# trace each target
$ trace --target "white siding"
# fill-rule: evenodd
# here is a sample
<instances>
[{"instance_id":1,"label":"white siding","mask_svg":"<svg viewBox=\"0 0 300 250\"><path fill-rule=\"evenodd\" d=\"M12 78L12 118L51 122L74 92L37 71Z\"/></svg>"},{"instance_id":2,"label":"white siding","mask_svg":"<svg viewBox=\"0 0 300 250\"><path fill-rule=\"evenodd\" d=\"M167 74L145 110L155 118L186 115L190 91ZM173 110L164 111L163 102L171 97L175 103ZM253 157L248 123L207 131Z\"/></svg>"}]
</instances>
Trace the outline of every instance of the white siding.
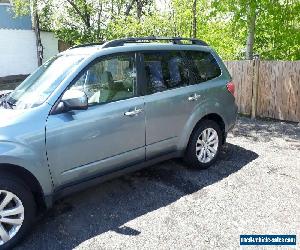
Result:
<instances>
[{"instance_id":1,"label":"white siding","mask_svg":"<svg viewBox=\"0 0 300 250\"><path fill-rule=\"evenodd\" d=\"M58 40L54 35L54 33L41 31L40 34L43 47L43 62L47 61L49 59L58 53Z\"/></svg>"},{"instance_id":2,"label":"white siding","mask_svg":"<svg viewBox=\"0 0 300 250\"><path fill-rule=\"evenodd\" d=\"M36 40L35 35L33 30L16 30L0 29L0 77L8 76L10 75L29 74L33 72L37 67L36 44Z\"/></svg>"}]
</instances>

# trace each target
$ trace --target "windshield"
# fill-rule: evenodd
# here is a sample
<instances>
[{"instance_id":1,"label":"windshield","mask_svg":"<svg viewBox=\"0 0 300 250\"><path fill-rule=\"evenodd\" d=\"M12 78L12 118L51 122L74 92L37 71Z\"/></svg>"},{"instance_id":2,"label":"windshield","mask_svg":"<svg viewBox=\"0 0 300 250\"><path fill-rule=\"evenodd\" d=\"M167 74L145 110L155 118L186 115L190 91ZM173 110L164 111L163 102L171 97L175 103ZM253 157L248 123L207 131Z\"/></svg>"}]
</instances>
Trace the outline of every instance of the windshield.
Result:
<instances>
[{"instance_id":1,"label":"windshield","mask_svg":"<svg viewBox=\"0 0 300 250\"><path fill-rule=\"evenodd\" d=\"M41 66L32 74L21 83L12 93L7 96L6 101L8 107L15 109L26 109L36 107L44 103L51 94L54 91L75 65L78 65L80 61L82 61L83 57L76 55L59 55L54 57L46 62Z\"/></svg>"}]
</instances>

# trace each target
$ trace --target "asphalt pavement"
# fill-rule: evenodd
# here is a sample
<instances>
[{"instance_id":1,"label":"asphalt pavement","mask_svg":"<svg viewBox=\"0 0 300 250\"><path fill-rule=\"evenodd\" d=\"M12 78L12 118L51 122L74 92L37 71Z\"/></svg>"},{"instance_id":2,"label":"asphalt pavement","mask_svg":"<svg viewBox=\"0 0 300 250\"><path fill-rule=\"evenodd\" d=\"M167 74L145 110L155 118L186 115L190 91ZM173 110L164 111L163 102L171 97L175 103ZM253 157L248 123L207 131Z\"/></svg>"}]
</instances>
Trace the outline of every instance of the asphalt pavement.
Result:
<instances>
[{"instance_id":1,"label":"asphalt pavement","mask_svg":"<svg viewBox=\"0 0 300 250\"><path fill-rule=\"evenodd\" d=\"M228 137L228 142L222 151L219 162L207 170L200 171L188 168L181 161L175 160L167 161L137 172L112 180L66 198L58 202L36 225L18 249L164 249L240 249L238 237L242 234L297 234L298 248L300 239L300 125L270 121L254 121L243 117L238 119L236 127ZM267 247L259 249L288 249ZM242 249L258 249L252 247L245 247Z\"/></svg>"}]
</instances>

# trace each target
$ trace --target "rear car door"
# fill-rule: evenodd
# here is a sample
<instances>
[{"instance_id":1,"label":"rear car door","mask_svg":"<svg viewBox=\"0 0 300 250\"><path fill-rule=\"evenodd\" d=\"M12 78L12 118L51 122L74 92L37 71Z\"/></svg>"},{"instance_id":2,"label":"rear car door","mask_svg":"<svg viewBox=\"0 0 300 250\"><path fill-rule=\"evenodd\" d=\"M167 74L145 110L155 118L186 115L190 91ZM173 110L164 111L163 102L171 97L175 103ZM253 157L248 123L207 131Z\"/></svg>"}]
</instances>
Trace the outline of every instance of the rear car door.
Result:
<instances>
[{"instance_id":1,"label":"rear car door","mask_svg":"<svg viewBox=\"0 0 300 250\"><path fill-rule=\"evenodd\" d=\"M205 83L221 74L219 67L213 57L209 52L195 51L177 51L149 51L143 52L144 80L146 87L145 103L146 123L146 158L150 159L159 155L171 152L176 151L179 138L188 119L192 114L196 108L201 108L201 104L205 101L207 90L212 86Z\"/></svg>"},{"instance_id":2,"label":"rear car door","mask_svg":"<svg viewBox=\"0 0 300 250\"><path fill-rule=\"evenodd\" d=\"M72 89L84 90L88 97L89 106L87 110L78 110L60 114L49 115L47 123L46 134L47 153L50 167L56 182L59 186L91 178L100 174L105 174L138 162L145 161L145 125L144 98L138 95L136 71L136 65L135 54L130 54L124 53L107 57L101 58L90 65L77 77L69 88Z\"/></svg>"}]
</instances>

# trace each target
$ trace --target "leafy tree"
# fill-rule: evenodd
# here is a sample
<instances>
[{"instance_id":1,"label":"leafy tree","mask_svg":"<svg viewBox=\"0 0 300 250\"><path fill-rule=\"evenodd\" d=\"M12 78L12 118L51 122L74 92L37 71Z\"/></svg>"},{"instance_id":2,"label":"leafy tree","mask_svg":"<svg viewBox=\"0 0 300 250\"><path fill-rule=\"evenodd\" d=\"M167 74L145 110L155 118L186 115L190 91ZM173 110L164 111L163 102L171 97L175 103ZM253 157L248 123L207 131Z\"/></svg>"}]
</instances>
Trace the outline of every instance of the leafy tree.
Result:
<instances>
[{"instance_id":1,"label":"leafy tree","mask_svg":"<svg viewBox=\"0 0 300 250\"><path fill-rule=\"evenodd\" d=\"M260 54L261 57L265 59L284 59L299 59L299 49L296 43L299 41L299 8L300 2L296 0L238 0L234 1L224 0L214 0L213 5L215 15L223 16L223 18L230 17L232 21L231 29L241 31L239 39L243 41L246 46L245 53L246 59L252 59L254 52ZM285 50L289 50L289 55L286 54ZM285 54L284 58L280 54Z\"/></svg>"},{"instance_id":2,"label":"leafy tree","mask_svg":"<svg viewBox=\"0 0 300 250\"><path fill-rule=\"evenodd\" d=\"M196 37L207 41L211 46L216 48L220 55L226 60L239 59L252 59L253 54L259 54L263 59L300 60L299 46L300 36L300 0L294 0L169 0L168 8L161 10L157 7L154 0L14 0L14 5L17 15L23 15L30 7L39 16L41 29L54 31L58 38L71 44L75 44L91 42L99 42L122 37L135 36L171 36Z\"/></svg>"},{"instance_id":3,"label":"leafy tree","mask_svg":"<svg viewBox=\"0 0 300 250\"><path fill-rule=\"evenodd\" d=\"M17 15L23 15L28 13L28 6L33 6L33 4L37 6L36 10L40 18L42 30L51 30L55 32L58 37L62 40L72 44L91 42L99 42L107 39L107 37L116 37L112 34L107 33L108 26L120 20L131 20L133 15L136 15L137 22L141 22L142 17L146 13L151 13L151 6L153 6L153 0L92 0L64 0L60 1L56 0L34 0L30 1L20 0L15 0L14 5Z\"/></svg>"}]
</instances>

